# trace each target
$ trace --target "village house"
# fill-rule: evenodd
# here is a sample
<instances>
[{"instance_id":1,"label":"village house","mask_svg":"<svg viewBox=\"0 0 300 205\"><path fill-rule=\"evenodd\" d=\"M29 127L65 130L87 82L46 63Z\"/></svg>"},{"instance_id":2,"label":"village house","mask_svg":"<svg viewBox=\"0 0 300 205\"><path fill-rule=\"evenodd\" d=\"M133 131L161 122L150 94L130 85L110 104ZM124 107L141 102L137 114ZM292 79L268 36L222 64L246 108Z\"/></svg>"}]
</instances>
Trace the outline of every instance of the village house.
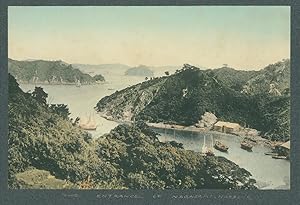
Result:
<instances>
[{"instance_id":1,"label":"village house","mask_svg":"<svg viewBox=\"0 0 300 205\"><path fill-rule=\"evenodd\" d=\"M218 122L214 124L213 129L213 130L226 133L231 133L240 131L241 127L238 123L234 123L221 121L218 121Z\"/></svg>"}]
</instances>

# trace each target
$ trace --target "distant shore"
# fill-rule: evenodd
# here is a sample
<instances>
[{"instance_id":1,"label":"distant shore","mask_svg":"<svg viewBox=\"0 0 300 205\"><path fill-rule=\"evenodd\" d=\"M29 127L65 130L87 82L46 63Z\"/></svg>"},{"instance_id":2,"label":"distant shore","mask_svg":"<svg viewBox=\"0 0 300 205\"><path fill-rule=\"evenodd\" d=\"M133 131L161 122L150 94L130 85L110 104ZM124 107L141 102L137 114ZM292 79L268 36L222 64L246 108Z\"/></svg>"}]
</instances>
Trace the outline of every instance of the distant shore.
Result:
<instances>
[{"instance_id":1,"label":"distant shore","mask_svg":"<svg viewBox=\"0 0 300 205\"><path fill-rule=\"evenodd\" d=\"M74 82L73 84L73 82L71 83L66 82L60 83L56 83L40 82L30 82L20 81L16 81L20 84L33 85L72 85L76 86L78 84ZM106 84L109 82L105 81L101 81L101 82L85 83L81 83L81 86L87 85L91 85Z\"/></svg>"}]
</instances>

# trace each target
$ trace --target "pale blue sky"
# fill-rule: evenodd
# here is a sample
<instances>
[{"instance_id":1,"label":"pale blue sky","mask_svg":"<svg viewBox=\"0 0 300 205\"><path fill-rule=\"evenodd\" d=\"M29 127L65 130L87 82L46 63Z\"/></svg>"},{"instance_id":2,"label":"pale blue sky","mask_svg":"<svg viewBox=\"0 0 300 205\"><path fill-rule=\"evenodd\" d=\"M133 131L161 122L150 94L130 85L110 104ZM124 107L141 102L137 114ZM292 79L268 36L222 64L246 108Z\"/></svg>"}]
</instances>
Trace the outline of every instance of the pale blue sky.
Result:
<instances>
[{"instance_id":1,"label":"pale blue sky","mask_svg":"<svg viewBox=\"0 0 300 205\"><path fill-rule=\"evenodd\" d=\"M153 65L180 65L184 63L198 64L208 67L217 67L225 63L240 69L258 69L270 63L289 57L290 45L290 7L270 7L265 6L255 7L222 7L210 6L176 7L171 7L9 7L9 57L17 59L61 59L69 63L88 63L92 64L111 63L122 63L132 65L142 64Z\"/></svg>"}]
</instances>

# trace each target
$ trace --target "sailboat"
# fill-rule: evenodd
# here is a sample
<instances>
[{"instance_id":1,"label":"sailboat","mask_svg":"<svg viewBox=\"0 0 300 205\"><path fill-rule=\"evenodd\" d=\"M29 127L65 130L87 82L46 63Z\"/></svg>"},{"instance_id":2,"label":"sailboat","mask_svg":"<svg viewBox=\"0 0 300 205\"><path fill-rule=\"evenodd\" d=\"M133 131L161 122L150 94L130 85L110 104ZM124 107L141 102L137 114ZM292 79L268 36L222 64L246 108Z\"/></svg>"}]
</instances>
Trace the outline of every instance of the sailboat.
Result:
<instances>
[{"instance_id":1,"label":"sailboat","mask_svg":"<svg viewBox=\"0 0 300 205\"><path fill-rule=\"evenodd\" d=\"M206 141L206 137L204 134L204 139L202 149L202 153L206 153L207 151Z\"/></svg>"},{"instance_id":2,"label":"sailboat","mask_svg":"<svg viewBox=\"0 0 300 205\"><path fill-rule=\"evenodd\" d=\"M85 119L79 121L79 126L81 129L88 130L96 130L97 126L95 121L94 118L91 117L91 114L88 119L89 120L85 120Z\"/></svg>"},{"instance_id":3,"label":"sailboat","mask_svg":"<svg viewBox=\"0 0 300 205\"><path fill-rule=\"evenodd\" d=\"M81 83L80 80L77 80L76 85L76 87L81 87Z\"/></svg>"},{"instance_id":4,"label":"sailboat","mask_svg":"<svg viewBox=\"0 0 300 205\"><path fill-rule=\"evenodd\" d=\"M215 155L213 151L211 150L213 149L211 149L206 146L206 137L204 134L204 140L202 148L202 153L206 154L206 156L214 156Z\"/></svg>"}]
</instances>

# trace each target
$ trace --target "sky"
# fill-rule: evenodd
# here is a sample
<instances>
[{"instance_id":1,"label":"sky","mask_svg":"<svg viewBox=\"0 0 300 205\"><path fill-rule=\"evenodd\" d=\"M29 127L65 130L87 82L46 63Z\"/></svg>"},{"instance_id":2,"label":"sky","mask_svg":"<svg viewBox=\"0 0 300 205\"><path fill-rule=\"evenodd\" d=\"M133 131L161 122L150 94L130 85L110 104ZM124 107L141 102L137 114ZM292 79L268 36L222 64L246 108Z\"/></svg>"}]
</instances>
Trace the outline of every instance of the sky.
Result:
<instances>
[{"instance_id":1,"label":"sky","mask_svg":"<svg viewBox=\"0 0 300 205\"><path fill-rule=\"evenodd\" d=\"M258 70L270 64L290 57L290 7L286 6L163 6L146 6L140 7L117 6L81 7L76 6L63 7L20 6L16 7L9 7L8 13L9 57L18 60L33 59L56 60L62 60L68 63L99 64L120 63L134 66L142 64L151 66L174 65L182 65L186 63L212 68L216 68L226 64L237 69L250 70Z\"/></svg>"}]
</instances>

